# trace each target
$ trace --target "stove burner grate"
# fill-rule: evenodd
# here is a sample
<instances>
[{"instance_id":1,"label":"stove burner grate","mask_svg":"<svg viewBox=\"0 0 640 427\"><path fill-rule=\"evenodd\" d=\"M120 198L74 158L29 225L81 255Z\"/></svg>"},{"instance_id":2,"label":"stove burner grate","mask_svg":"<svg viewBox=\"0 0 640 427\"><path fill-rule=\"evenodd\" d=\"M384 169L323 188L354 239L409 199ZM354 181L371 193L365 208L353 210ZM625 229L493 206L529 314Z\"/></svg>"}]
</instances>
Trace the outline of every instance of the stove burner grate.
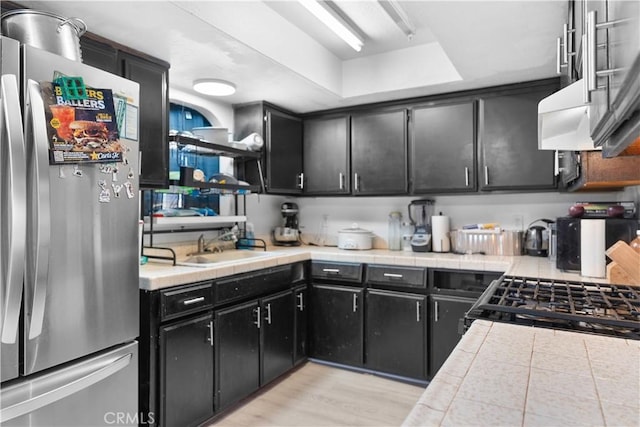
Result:
<instances>
[{"instance_id":1,"label":"stove burner grate","mask_svg":"<svg viewBox=\"0 0 640 427\"><path fill-rule=\"evenodd\" d=\"M496 317L499 312L515 321L526 319L529 323L560 324L566 329L592 330L597 331L607 329L623 331L623 335L640 336L640 293L638 289L625 285L542 279L523 277L506 276L491 285L470 312L484 311L486 318Z\"/></svg>"}]
</instances>

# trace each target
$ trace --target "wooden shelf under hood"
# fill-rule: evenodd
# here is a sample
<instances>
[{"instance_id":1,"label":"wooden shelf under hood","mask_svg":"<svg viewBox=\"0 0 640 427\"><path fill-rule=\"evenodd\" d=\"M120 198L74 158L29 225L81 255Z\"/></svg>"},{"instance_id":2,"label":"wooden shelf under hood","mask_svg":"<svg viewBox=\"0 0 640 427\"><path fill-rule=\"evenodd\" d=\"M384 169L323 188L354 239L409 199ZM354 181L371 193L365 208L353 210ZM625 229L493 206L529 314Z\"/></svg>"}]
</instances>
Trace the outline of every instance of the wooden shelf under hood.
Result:
<instances>
[{"instance_id":1,"label":"wooden shelf under hood","mask_svg":"<svg viewBox=\"0 0 640 427\"><path fill-rule=\"evenodd\" d=\"M627 186L640 185L640 155L623 156L611 158L603 158L601 151L586 151L581 153L580 168L580 176L568 185L568 191L597 191L618 190Z\"/></svg>"}]
</instances>

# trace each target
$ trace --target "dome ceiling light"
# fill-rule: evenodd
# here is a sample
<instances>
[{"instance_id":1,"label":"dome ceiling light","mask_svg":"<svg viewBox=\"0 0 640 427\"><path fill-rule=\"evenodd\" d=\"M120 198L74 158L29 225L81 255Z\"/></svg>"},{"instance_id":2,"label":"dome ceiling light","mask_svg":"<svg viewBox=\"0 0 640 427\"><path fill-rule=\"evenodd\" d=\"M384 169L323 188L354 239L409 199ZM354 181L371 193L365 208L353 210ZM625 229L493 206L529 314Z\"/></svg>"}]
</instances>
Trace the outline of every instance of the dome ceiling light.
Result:
<instances>
[{"instance_id":1,"label":"dome ceiling light","mask_svg":"<svg viewBox=\"0 0 640 427\"><path fill-rule=\"evenodd\" d=\"M198 92L206 95L215 96L228 96L234 94L236 90L236 86L230 82L218 79L202 79L200 80L196 80L193 84L193 89Z\"/></svg>"}]
</instances>

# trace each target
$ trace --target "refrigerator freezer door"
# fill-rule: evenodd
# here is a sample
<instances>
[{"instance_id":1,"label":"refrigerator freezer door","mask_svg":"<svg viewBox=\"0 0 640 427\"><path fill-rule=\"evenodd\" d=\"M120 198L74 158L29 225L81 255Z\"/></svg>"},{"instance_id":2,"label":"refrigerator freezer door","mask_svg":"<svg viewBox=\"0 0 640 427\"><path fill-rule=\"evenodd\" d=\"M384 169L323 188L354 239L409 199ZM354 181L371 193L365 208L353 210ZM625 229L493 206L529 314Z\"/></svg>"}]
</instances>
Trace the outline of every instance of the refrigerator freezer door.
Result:
<instances>
[{"instance_id":1,"label":"refrigerator freezer door","mask_svg":"<svg viewBox=\"0 0 640 427\"><path fill-rule=\"evenodd\" d=\"M0 371L2 381L18 377L19 355L18 337L20 310L22 298L26 227L26 198L25 159L23 133L18 86L18 76L13 74L2 74L0 84L0 206L0 281L0 340L1 344ZM2 51L3 71L11 69L9 64L12 60L19 61L19 45L11 40L2 39Z\"/></svg>"},{"instance_id":2,"label":"refrigerator freezer door","mask_svg":"<svg viewBox=\"0 0 640 427\"><path fill-rule=\"evenodd\" d=\"M137 413L138 389L137 385L138 343L134 342L81 361L44 374L37 374L3 388L0 400L0 424L13 426L66 426L138 425L140 414Z\"/></svg>"},{"instance_id":3,"label":"refrigerator freezer door","mask_svg":"<svg viewBox=\"0 0 640 427\"><path fill-rule=\"evenodd\" d=\"M138 335L138 276L139 260L137 251L138 203L138 141L120 137L120 142L126 146L126 162L111 164L117 169L105 173L99 164L49 165L46 132L45 105L37 86L42 82L51 82L56 71L68 76L81 76L88 87L112 90L114 94L126 95L129 105L138 106L138 84L29 46L23 46L23 84L27 101L25 130L28 172L27 187L28 198L27 253L25 284L24 359L23 374L30 374L135 339ZM99 196L106 186L109 191L109 202ZM121 185L121 191L117 196L115 188Z\"/></svg>"}]
</instances>

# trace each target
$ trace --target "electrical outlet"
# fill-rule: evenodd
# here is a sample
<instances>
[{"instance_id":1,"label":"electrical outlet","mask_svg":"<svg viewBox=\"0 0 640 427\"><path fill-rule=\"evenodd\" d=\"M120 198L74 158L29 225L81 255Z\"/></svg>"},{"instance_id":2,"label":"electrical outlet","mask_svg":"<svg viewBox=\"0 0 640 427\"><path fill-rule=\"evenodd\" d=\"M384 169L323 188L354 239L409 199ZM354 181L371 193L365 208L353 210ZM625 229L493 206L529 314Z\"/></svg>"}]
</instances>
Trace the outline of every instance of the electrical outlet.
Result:
<instances>
[{"instance_id":1,"label":"electrical outlet","mask_svg":"<svg viewBox=\"0 0 640 427\"><path fill-rule=\"evenodd\" d=\"M516 230L524 230L524 226L523 221L524 221L523 216L523 214L514 214L513 216L513 220L514 226Z\"/></svg>"}]
</instances>

